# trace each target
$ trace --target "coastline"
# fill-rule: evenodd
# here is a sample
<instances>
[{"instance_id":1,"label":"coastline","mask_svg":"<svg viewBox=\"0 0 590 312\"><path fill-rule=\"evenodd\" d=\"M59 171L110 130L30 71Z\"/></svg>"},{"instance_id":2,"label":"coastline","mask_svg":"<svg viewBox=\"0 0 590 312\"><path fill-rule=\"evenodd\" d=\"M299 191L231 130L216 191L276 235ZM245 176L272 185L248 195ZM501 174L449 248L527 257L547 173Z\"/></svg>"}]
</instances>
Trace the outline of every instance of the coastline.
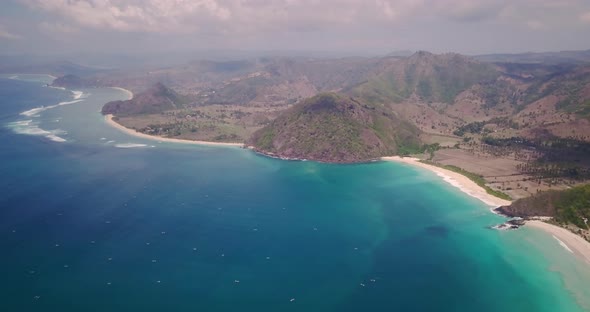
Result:
<instances>
[{"instance_id":1,"label":"coastline","mask_svg":"<svg viewBox=\"0 0 590 312\"><path fill-rule=\"evenodd\" d=\"M134 94L129 90L119 87L110 87L113 89L118 90L124 92L128 95L128 99L126 100L129 100L133 98Z\"/></svg>"},{"instance_id":2,"label":"coastline","mask_svg":"<svg viewBox=\"0 0 590 312\"><path fill-rule=\"evenodd\" d=\"M564 228L537 220L528 220L525 224L533 228L540 229L553 236L565 250L573 254L590 265L590 243L578 235Z\"/></svg>"},{"instance_id":3,"label":"coastline","mask_svg":"<svg viewBox=\"0 0 590 312\"><path fill-rule=\"evenodd\" d=\"M482 188L468 178L458 173L438 167L419 162L418 158L393 156L391 157L383 157L382 160L403 163L419 167L434 172L448 183L458 188L465 193L480 200L490 206L497 207L511 204L511 202L494 196L489 194ZM569 252L581 260L590 265L590 243L580 236L564 228L538 220L526 220L524 225L534 228L539 229L553 236L566 252Z\"/></svg>"},{"instance_id":4,"label":"coastline","mask_svg":"<svg viewBox=\"0 0 590 312\"><path fill-rule=\"evenodd\" d=\"M223 146L242 147L245 145L241 143L208 142L210 141L197 141L181 139L166 138L155 136L150 135L138 132L135 130L127 128L113 120L113 115L109 114L110 115L105 115L105 120L107 124L127 134L137 137L150 140L164 142L178 143L187 144L204 145Z\"/></svg>"},{"instance_id":5,"label":"coastline","mask_svg":"<svg viewBox=\"0 0 590 312\"><path fill-rule=\"evenodd\" d=\"M496 208L501 206L510 205L511 201L499 198L489 194L481 187L465 176L455 172L431 165L420 162L418 158L394 156L382 157L382 160L402 163L411 165L426 169L435 173L445 181L470 196L478 199L491 207Z\"/></svg>"}]
</instances>

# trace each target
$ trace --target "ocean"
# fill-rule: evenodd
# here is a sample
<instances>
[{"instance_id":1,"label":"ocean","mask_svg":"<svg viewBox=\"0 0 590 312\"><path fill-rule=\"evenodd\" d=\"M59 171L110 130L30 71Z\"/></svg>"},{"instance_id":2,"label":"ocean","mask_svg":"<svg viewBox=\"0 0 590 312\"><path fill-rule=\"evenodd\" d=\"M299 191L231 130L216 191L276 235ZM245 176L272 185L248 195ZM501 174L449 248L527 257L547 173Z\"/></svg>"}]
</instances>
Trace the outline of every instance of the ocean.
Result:
<instances>
[{"instance_id":1,"label":"ocean","mask_svg":"<svg viewBox=\"0 0 590 312\"><path fill-rule=\"evenodd\" d=\"M105 102L126 98L123 91L107 88L68 90L44 87L52 78L41 75L0 75L0 273L0 311L552 311L590 311L590 269L545 232L527 228L511 231L489 229L505 219L490 212L490 207L456 189L431 172L401 164L385 162L349 165L338 165L271 159L240 148L167 143L133 137L107 125L99 111Z\"/></svg>"}]
</instances>

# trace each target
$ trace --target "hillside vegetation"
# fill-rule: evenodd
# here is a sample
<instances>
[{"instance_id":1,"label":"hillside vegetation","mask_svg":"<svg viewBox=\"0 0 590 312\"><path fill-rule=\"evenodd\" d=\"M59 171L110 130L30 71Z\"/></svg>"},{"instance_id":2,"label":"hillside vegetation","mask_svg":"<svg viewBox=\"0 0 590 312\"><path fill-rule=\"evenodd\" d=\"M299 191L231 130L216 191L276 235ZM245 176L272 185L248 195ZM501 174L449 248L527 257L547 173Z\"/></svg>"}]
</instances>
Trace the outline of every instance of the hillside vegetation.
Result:
<instances>
[{"instance_id":1,"label":"hillside vegetation","mask_svg":"<svg viewBox=\"0 0 590 312\"><path fill-rule=\"evenodd\" d=\"M123 116L155 113L159 113L180 108L187 104L187 100L159 82L147 90L134 96L132 99L123 101L115 101L105 104L102 109L102 114L112 114L116 116Z\"/></svg>"},{"instance_id":2,"label":"hillside vegetation","mask_svg":"<svg viewBox=\"0 0 590 312\"><path fill-rule=\"evenodd\" d=\"M331 93L324 93L306 100L285 111L269 125L256 132L250 140L250 144L258 151L267 154L288 158L306 159L330 162L352 162L365 161L388 155L418 151L421 147L421 143L418 137L420 132L416 127L401 119L397 115L378 106L363 103L353 98Z\"/></svg>"},{"instance_id":3,"label":"hillside vegetation","mask_svg":"<svg viewBox=\"0 0 590 312\"><path fill-rule=\"evenodd\" d=\"M499 210L503 213L512 216L524 217L539 216L547 216L554 217L555 221L562 224L571 223L582 229L588 229L588 221L590 218L590 185L584 185L561 191L552 190L540 193L527 198L519 199L509 206L501 207Z\"/></svg>"},{"instance_id":4,"label":"hillside vegetation","mask_svg":"<svg viewBox=\"0 0 590 312\"><path fill-rule=\"evenodd\" d=\"M395 59L390 64L384 62L384 67L378 75L353 89L352 93L372 103L400 102L414 95L425 101L432 102L453 103L457 95L461 92L476 84L494 81L500 74L492 65L478 62L467 57L456 54L448 54L436 55L422 51L416 53L410 57L400 60Z\"/></svg>"}]
</instances>

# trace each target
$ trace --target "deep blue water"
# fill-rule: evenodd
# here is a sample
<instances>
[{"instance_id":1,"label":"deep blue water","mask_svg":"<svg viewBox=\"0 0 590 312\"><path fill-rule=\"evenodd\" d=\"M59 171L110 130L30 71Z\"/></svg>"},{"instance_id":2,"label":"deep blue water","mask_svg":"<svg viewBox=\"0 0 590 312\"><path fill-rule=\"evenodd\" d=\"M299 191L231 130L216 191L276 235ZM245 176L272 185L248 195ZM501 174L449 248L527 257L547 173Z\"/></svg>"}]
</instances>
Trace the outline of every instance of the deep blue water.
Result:
<instances>
[{"instance_id":1,"label":"deep blue water","mask_svg":"<svg viewBox=\"0 0 590 312\"><path fill-rule=\"evenodd\" d=\"M160 143L131 137L107 126L98 112L104 102L125 97L121 91L110 89L85 89L81 102L54 107L29 116L19 115L26 110L73 100L71 91L41 87L46 78L18 76L31 81L0 79L0 260L0 311L583 311L587 306L588 271L546 234L527 230L506 233L486 228L504 220L492 214L484 204L457 191L430 172L394 163L335 165L269 159L241 149Z\"/></svg>"}]
</instances>

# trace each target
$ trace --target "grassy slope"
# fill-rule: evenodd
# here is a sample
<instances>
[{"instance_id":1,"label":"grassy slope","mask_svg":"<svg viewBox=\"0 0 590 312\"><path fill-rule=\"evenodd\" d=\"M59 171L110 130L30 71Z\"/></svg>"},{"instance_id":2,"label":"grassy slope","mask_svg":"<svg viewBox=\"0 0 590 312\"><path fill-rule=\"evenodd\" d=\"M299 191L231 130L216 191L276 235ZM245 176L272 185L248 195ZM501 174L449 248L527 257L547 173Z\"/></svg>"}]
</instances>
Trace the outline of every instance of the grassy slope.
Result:
<instances>
[{"instance_id":1,"label":"grassy slope","mask_svg":"<svg viewBox=\"0 0 590 312\"><path fill-rule=\"evenodd\" d=\"M476 62L466 57L455 54L434 55L426 52L419 52L411 57L391 64L389 68L373 78L353 89L351 93L371 103L377 103L400 102L415 94L425 101L440 102L451 104L459 93L478 83L493 81L499 76L499 72L495 70L493 66Z\"/></svg>"},{"instance_id":2,"label":"grassy slope","mask_svg":"<svg viewBox=\"0 0 590 312\"><path fill-rule=\"evenodd\" d=\"M255 133L250 143L261 151L280 155L284 157L301 158L331 162L352 162L368 160L405 151L415 151L421 147L418 137L419 131L412 125L400 119L394 114L376 106L359 102L351 98L334 94L320 94L297 105L280 116L268 126Z\"/></svg>"},{"instance_id":3,"label":"grassy slope","mask_svg":"<svg viewBox=\"0 0 590 312\"><path fill-rule=\"evenodd\" d=\"M590 219L590 185L577 186L567 190L559 191L553 190L539 193L531 197L517 200L507 209L516 215L527 216L533 216L538 215L554 217L557 222L562 224L571 223L583 229L588 229L588 225L584 222L584 218Z\"/></svg>"},{"instance_id":4,"label":"grassy slope","mask_svg":"<svg viewBox=\"0 0 590 312\"><path fill-rule=\"evenodd\" d=\"M188 100L160 83L158 83L147 90L135 95L132 99L124 101L115 101L107 103L103 106L102 111L103 114L112 114L116 116L131 116L135 115L159 113L184 107L188 102Z\"/></svg>"}]
</instances>

